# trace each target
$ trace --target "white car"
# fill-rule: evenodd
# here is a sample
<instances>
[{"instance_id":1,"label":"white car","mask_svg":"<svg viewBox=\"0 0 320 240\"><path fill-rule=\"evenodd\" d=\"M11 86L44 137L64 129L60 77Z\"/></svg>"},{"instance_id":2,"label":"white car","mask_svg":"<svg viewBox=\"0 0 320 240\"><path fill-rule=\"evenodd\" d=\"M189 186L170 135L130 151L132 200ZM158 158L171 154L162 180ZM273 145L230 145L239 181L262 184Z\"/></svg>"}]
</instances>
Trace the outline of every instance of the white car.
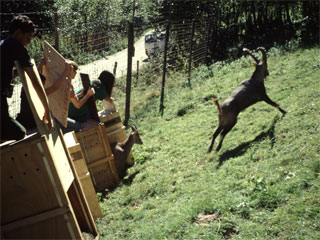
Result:
<instances>
[{"instance_id":1,"label":"white car","mask_svg":"<svg viewBox=\"0 0 320 240\"><path fill-rule=\"evenodd\" d=\"M164 52L165 38L165 33L161 32L162 33L153 32L145 35L145 50L146 54L149 58L151 57L155 54Z\"/></svg>"}]
</instances>

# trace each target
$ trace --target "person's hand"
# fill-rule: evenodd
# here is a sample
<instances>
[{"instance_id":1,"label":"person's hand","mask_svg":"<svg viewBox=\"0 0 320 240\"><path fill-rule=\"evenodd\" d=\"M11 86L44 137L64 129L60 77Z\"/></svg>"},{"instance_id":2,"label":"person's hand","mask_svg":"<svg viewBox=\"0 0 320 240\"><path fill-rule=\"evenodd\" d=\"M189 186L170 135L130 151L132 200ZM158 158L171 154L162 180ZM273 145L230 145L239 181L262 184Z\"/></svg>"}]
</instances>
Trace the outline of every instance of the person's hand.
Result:
<instances>
[{"instance_id":1,"label":"person's hand","mask_svg":"<svg viewBox=\"0 0 320 240\"><path fill-rule=\"evenodd\" d=\"M110 97L111 98L107 98L106 101L109 101L112 105L114 102L114 98Z\"/></svg>"},{"instance_id":2,"label":"person's hand","mask_svg":"<svg viewBox=\"0 0 320 240\"><path fill-rule=\"evenodd\" d=\"M89 97L93 96L95 92L94 89L95 88L89 88L86 95L90 96Z\"/></svg>"},{"instance_id":3,"label":"person's hand","mask_svg":"<svg viewBox=\"0 0 320 240\"><path fill-rule=\"evenodd\" d=\"M71 73L72 67L71 63L69 62L71 61L65 60L65 68L68 73Z\"/></svg>"},{"instance_id":4,"label":"person's hand","mask_svg":"<svg viewBox=\"0 0 320 240\"><path fill-rule=\"evenodd\" d=\"M45 111L42 121L43 123L47 125L49 130L51 130L52 126L52 122L51 120L50 113L46 111Z\"/></svg>"}]
</instances>

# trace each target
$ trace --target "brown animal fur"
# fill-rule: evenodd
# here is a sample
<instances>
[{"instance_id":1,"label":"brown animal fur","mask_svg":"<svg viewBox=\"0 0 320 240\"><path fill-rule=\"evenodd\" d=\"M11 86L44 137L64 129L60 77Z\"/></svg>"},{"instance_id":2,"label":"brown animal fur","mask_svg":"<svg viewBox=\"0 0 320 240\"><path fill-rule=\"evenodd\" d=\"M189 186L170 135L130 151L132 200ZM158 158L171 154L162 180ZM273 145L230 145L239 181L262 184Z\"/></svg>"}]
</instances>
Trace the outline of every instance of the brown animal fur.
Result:
<instances>
[{"instance_id":1,"label":"brown animal fur","mask_svg":"<svg viewBox=\"0 0 320 240\"><path fill-rule=\"evenodd\" d=\"M256 62L256 67L254 72L251 77L247 80L242 82L231 94L227 99L226 98L220 107L220 105L217 99L212 99L214 104L217 106L219 114L219 124L214 133L213 134L210 146L209 147L208 152L212 152L213 145L216 137L221 133L220 140L218 145L215 151L219 151L222 145L223 140L226 135L233 127L236 123L238 114L245 109L259 101L264 101L269 104L278 109L283 115L286 114L286 111L279 107L279 105L271 100L268 96L264 84L264 78L270 74L267 67L267 62L266 51L262 46L256 49L262 52L262 58L261 62L249 49L244 48L243 50L249 54Z\"/></svg>"},{"instance_id":2,"label":"brown animal fur","mask_svg":"<svg viewBox=\"0 0 320 240\"><path fill-rule=\"evenodd\" d=\"M122 178L125 176L127 168L128 168L127 161L130 152L134 144L143 144L143 143L140 137L137 129L132 127L132 130L129 136L125 141L121 143L117 143L115 146L111 146L112 148L115 160L115 163L119 177Z\"/></svg>"}]
</instances>

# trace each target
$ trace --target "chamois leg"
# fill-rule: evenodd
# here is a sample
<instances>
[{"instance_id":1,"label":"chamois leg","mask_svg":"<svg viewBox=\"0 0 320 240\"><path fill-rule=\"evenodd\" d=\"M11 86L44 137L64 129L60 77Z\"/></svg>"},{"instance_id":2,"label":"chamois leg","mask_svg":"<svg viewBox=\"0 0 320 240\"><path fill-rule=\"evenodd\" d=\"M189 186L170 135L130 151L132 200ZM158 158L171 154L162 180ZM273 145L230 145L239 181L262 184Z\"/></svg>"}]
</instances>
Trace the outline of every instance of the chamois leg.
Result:
<instances>
[{"instance_id":1,"label":"chamois leg","mask_svg":"<svg viewBox=\"0 0 320 240\"><path fill-rule=\"evenodd\" d=\"M215 139L222 130L223 128L219 125L215 131L212 137L212 140L208 150L208 152L209 154L212 150Z\"/></svg>"},{"instance_id":2,"label":"chamois leg","mask_svg":"<svg viewBox=\"0 0 320 240\"><path fill-rule=\"evenodd\" d=\"M216 151L217 153L220 149L222 145L224 138L226 135L233 127L236 123L235 121L233 124L228 126L224 128L220 136L219 144L218 145L216 149Z\"/></svg>"},{"instance_id":3,"label":"chamois leg","mask_svg":"<svg viewBox=\"0 0 320 240\"><path fill-rule=\"evenodd\" d=\"M263 101L264 101L272 106L276 108L284 115L286 114L286 111L284 110L276 103L269 98L268 95L266 95L263 97Z\"/></svg>"}]
</instances>

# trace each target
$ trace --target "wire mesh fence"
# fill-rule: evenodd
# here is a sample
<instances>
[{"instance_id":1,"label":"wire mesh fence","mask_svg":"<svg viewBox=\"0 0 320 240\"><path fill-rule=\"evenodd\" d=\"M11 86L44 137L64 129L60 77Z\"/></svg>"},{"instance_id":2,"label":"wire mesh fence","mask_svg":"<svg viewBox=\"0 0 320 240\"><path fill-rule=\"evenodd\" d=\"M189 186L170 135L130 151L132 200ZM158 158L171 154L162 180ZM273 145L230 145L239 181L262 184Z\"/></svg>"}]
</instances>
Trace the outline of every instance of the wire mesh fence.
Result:
<instances>
[{"instance_id":1,"label":"wire mesh fence","mask_svg":"<svg viewBox=\"0 0 320 240\"><path fill-rule=\"evenodd\" d=\"M108 31L91 31L90 27L92 23L88 24L88 28L81 26L87 30L79 34L69 30L78 27L73 23L68 24L67 27L60 27L59 11L52 9L52 11L44 12L20 13L1 13L1 16L5 14L11 16L21 14L30 14L31 20L33 15L44 15L51 18L54 23L54 27L50 28L41 28L37 29L39 38L34 39L28 48L30 54L38 63L41 59L43 50L43 41L46 40L51 44L66 58L76 61L79 65L79 72L89 74L91 80L96 79L102 71L107 70L115 74L116 78L118 78L126 75L128 71L128 52L127 48L128 41L126 33L118 34L116 25L107 26L101 29L108 29ZM163 30L169 24L169 35L167 52L168 68L181 68L189 66L189 72L191 65L195 66L205 62L208 54L208 47L212 22L208 21L206 22L187 20L179 20L171 21L164 20L148 26L136 24L134 24L134 53L132 56L132 77L138 78L137 71L143 69L145 64L150 64L150 58L146 55L145 42L145 34ZM14 88L13 96L8 100L10 113L14 118L20 111L20 97L22 85L18 83ZM124 49L111 54L109 50L115 39L124 43L122 45ZM72 82L76 91L83 86L78 73L76 77ZM154 64L153 66L162 69L163 60L164 54L164 48L158 56L161 65ZM116 82L116 87L120 91L126 92L125 82ZM7 33L5 28L1 33L3 39ZM166 41L163 37L162 41Z\"/></svg>"}]
</instances>

